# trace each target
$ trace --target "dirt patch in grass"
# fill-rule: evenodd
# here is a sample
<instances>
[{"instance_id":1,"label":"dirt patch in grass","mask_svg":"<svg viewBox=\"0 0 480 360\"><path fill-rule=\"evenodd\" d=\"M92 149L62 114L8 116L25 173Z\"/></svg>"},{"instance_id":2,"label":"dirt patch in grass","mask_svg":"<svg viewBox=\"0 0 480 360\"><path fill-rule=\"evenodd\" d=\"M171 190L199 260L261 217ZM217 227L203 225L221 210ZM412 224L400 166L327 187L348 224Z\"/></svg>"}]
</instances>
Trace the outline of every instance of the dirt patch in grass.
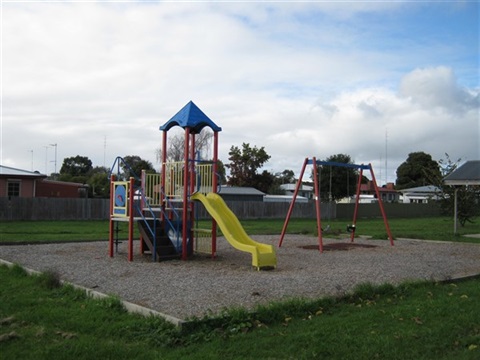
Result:
<instances>
[{"instance_id":1,"label":"dirt patch in grass","mask_svg":"<svg viewBox=\"0 0 480 360\"><path fill-rule=\"evenodd\" d=\"M353 250L359 248L374 248L378 246L376 245L363 244L353 243L337 243L323 244L323 251L344 251ZM307 250L318 250L320 246L316 245L307 245L303 246L298 247Z\"/></svg>"}]
</instances>

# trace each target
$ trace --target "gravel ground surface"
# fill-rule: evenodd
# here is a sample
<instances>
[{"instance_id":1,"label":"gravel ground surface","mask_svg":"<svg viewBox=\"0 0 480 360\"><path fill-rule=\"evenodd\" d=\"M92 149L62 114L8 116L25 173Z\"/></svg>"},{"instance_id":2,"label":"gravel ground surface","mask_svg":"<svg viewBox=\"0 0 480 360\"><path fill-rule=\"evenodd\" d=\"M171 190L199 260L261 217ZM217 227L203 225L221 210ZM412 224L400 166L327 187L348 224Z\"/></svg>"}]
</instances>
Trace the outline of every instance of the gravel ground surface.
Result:
<instances>
[{"instance_id":1,"label":"gravel ground surface","mask_svg":"<svg viewBox=\"0 0 480 360\"><path fill-rule=\"evenodd\" d=\"M205 255L197 255L188 261L175 260L158 263L151 262L151 256L140 256L137 241L134 250L134 262L128 262L126 242L121 243L114 258L108 257L108 242L69 243L41 245L0 246L0 258L39 271L52 270L58 272L63 280L108 294L114 294L125 300L180 319L219 312L225 308L236 306L251 308L256 305L295 297L316 298L326 295L339 295L350 291L358 284L368 282L379 284L388 282L395 284L405 280L420 279L442 280L480 274L480 244L423 241L404 239L396 240L394 247L387 241L358 239L349 250L335 249L321 253L316 249L304 249L317 245L317 238L298 235L286 235L281 248L276 248L278 268L268 271L257 271L251 267L251 255L237 251L222 238L218 240L218 257L214 260ZM257 241L277 246L279 236L251 236ZM331 244L347 244L350 240L324 239L325 249ZM364 243L373 247L363 247Z\"/></svg>"}]
</instances>

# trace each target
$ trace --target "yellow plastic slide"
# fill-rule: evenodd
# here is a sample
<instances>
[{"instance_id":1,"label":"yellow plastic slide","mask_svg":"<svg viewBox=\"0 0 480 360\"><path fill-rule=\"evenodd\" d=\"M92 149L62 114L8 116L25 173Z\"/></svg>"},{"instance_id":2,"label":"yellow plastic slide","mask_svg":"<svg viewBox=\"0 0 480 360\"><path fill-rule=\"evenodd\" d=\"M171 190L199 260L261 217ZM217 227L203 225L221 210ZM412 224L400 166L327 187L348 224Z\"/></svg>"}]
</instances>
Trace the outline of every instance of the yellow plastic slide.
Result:
<instances>
[{"instance_id":1,"label":"yellow plastic slide","mask_svg":"<svg viewBox=\"0 0 480 360\"><path fill-rule=\"evenodd\" d=\"M236 216L228 207L222 198L217 194L209 192L206 196L200 193L194 193L190 199L201 201L205 208L218 224L224 236L231 245L238 250L248 252L252 254L252 265L258 269L266 267L276 267L276 255L273 246L257 242L250 238Z\"/></svg>"}]
</instances>

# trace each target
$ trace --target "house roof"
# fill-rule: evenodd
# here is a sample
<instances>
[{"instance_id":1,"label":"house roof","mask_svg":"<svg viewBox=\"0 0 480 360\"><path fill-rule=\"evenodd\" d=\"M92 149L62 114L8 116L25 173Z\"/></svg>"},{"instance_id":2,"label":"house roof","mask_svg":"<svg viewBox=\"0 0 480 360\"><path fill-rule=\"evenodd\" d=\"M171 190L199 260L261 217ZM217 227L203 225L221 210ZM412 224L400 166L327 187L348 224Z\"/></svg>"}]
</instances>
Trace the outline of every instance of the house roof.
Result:
<instances>
[{"instance_id":1,"label":"house roof","mask_svg":"<svg viewBox=\"0 0 480 360\"><path fill-rule=\"evenodd\" d=\"M167 131L171 128L175 126L179 126L183 128L190 128L192 133L198 134L206 126L210 127L213 131L218 132L222 131L221 127L219 127L206 115L191 101L190 101L168 121L160 127L160 130Z\"/></svg>"},{"instance_id":2,"label":"house roof","mask_svg":"<svg viewBox=\"0 0 480 360\"><path fill-rule=\"evenodd\" d=\"M398 192L404 193L429 194L441 193L442 191L441 189L437 187L432 185L427 185L429 186L424 186L411 188L398 190Z\"/></svg>"},{"instance_id":3,"label":"house roof","mask_svg":"<svg viewBox=\"0 0 480 360\"><path fill-rule=\"evenodd\" d=\"M21 169L14 168L1 165L0 166L0 176L6 176L27 177L32 177L43 178L47 177L47 175L41 174L38 172L34 172Z\"/></svg>"},{"instance_id":4,"label":"house roof","mask_svg":"<svg viewBox=\"0 0 480 360\"><path fill-rule=\"evenodd\" d=\"M448 185L480 185L480 160L474 160L472 161L468 161L459 167L449 175L445 177L444 182Z\"/></svg>"},{"instance_id":5,"label":"house roof","mask_svg":"<svg viewBox=\"0 0 480 360\"><path fill-rule=\"evenodd\" d=\"M254 195L261 196L265 195L264 193L252 187L243 187L225 186L221 186L221 188L219 192L220 195Z\"/></svg>"},{"instance_id":6,"label":"house roof","mask_svg":"<svg viewBox=\"0 0 480 360\"><path fill-rule=\"evenodd\" d=\"M280 187L283 190L289 191L293 191L296 189L297 185L298 184L281 184ZM305 191L305 192L309 191L313 192L313 186L306 185L302 184L300 188L300 191Z\"/></svg>"}]
</instances>

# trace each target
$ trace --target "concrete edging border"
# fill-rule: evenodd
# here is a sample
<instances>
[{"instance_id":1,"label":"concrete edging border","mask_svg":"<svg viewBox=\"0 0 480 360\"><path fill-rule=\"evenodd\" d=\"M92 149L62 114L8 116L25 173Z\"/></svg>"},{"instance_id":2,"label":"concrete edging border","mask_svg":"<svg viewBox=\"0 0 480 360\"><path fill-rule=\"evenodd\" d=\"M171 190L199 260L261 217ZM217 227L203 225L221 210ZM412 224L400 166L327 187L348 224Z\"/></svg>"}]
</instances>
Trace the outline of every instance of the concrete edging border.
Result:
<instances>
[{"instance_id":1,"label":"concrete edging border","mask_svg":"<svg viewBox=\"0 0 480 360\"><path fill-rule=\"evenodd\" d=\"M161 317L162 318L178 327L180 327L186 323L185 321L169 315L132 303L122 300L120 300L126 310L130 313L134 313L139 314L146 317L151 316ZM96 291L86 287L61 280L61 283L70 285L77 289L84 291L87 295L95 299L107 298L111 295L109 295ZM43 272L27 268L19 264L17 264L23 268L29 275L39 275ZM6 266L11 268L16 264L2 259L0 259L0 264L6 265Z\"/></svg>"}]
</instances>

